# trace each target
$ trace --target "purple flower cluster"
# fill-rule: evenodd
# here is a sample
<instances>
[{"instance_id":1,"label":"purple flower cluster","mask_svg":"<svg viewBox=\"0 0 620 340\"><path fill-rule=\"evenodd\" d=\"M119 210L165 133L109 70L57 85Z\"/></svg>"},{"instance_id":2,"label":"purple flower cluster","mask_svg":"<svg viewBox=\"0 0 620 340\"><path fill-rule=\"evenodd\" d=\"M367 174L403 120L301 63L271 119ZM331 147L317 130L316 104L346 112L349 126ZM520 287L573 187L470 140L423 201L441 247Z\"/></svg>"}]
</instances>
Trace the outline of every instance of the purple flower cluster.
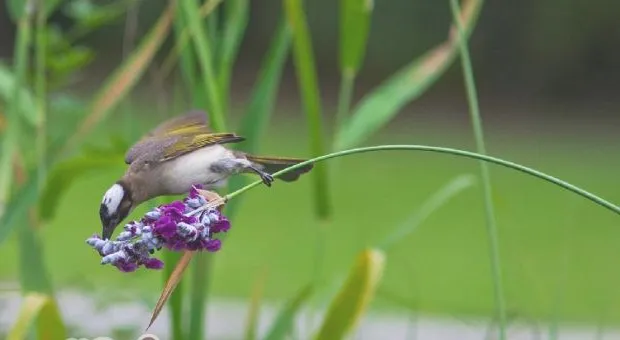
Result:
<instances>
[{"instance_id":1,"label":"purple flower cluster","mask_svg":"<svg viewBox=\"0 0 620 340\"><path fill-rule=\"evenodd\" d=\"M211 252L217 252L221 247L221 241L213 238L214 234L228 231L230 227L229 221L218 209L207 206L207 200L197 191L202 187L194 186L187 197L182 201L177 201L164 205L159 206L148 212L138 221L133 221L125 225L124 229L115 240L104 240L96 234L85 241L98 251L102 257L101 264L112 264L125 273L134 271L141 265L149 269L159 269L163 268L163 262L150 256L163 247L174 251L187 250L193 251L204 250Z\"/></svg>"}]
</instances>

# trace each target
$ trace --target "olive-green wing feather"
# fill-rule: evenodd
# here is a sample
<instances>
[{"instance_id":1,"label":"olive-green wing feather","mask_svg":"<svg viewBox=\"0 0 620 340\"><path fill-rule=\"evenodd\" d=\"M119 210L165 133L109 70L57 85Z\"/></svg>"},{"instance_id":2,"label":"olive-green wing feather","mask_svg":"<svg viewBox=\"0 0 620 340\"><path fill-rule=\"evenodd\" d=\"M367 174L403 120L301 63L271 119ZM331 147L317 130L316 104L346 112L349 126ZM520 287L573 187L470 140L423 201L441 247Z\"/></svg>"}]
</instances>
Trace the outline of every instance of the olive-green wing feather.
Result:
<instances>
[{"instance_id":1,"label":"olive-green wing feather","mask_svg":"<svg viewBox=\"0 0 620 340\"><path fill-rule=\"evenodd\" d=\"M202 134L178 136L177 140L163 149L162 156L158 161L166 161L178 157L182 155L210 145L232 143L239 142L246 139L233 133L202 133Z\"/></svg>"},{"instance_id":2,"label":"olive-green wing feather","mask_svg":"<svg viewBox=\"0 0 620 340\"><path fill-rule=\"evenodd\" d=\"M155 161L164 155L164 159L171 159L180 155L212 144L238 142L244 139L231 133L213 133L208 126L208 119L205 111L193 110L181 115L170 119L160 124L146 134L128 150L125 156L125 163L130 164L143 155L148 155L147 158L151 161Z\"/></svg>"}]
</instances>

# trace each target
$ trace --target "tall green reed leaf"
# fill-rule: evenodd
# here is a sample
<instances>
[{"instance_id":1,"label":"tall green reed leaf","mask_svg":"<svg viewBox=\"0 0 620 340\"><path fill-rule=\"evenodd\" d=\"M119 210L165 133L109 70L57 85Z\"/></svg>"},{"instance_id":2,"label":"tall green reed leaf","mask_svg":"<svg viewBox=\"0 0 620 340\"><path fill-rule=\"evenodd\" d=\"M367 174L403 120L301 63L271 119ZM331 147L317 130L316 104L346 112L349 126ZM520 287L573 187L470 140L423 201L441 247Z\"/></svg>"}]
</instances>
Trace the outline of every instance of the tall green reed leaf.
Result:
<instances>
[{"instance_id":1,"label":"tall green reed leaf","mask_svg":"<svg viewBox=\"0 0 620 340\"><path fill-rule=\"evenodd\" d=\"M22 81L19 98L20 101L19 106L21 114L28 123L33 126L38 126L40 123L35 98L29 88L28 89ZM0 63L0 96L6 104L14 100L16 81L15 75L8 66L3 63Z\"/></svg>"},{"instance_id":2,"label":"tall green reed leaf","mask_svg":"<svg viewBox=\"0 0 620 340\"><path fill-rule=\"evenodd\" d=\"M264 340L273 340L286 339L288 334L292 330L296 316L304 302L310 297L314 289L312 284L309 284L304 287L288 301L281 311L278 313L267 334L264 338Z\"/></svg>"},{"instance_id":3,"label":"tall green reed leaf","mask_svg":"<svg viewBox=\"0 0 620 340\"><path fill-rule=\"evenodd\" d=\"M249 20L249 0L227 0L224 5L224 18L225 25L223 35L219 41L218 48L219 52L218 65L219 74L218 75L218 81L225 112L228 112L230 84L231 80L233 66Z\"/></svg>"},{"instance_id":4,"label":"tall green reed leaf","mask_svg":"<svg viewBox=\"0 0 620 340\"><path fill-rule=\"evenodd\" d=\"M425 145L379 145L374 146L355 148L334 152L310 159L296 164L279 171L273 174L275 178L306 165L321 162L329 159L358 154L383 151L414 151L444 154L472 159L479 160L498 165L521 172L553 184L582 197L617 214L620 214L620 207L603 198L574 185L555 177L534 169L519 164L495 157L484 155L469 151L451 148ZM240 189L225 196L224 200L229 201L233 198L253 188L261 185L262 181L258 180Z\"/></svg>"},{"instance_id":5,"label":"tall green reed leaf","mask_svg":"<svg viewBox=\"0 0 620 340\"><path fill-rule=\"evenodd\" d=\"M340 53L339 57L341 76L341 80L338 109L336 117L336 126L340 127L345 120L349 110L352 97L355 79L363 60L366 50L368 35L373 7L373 0L340 0Z\"/></svg>"},{"instance_id":6,"label":"tall green reed leaf","mask_svg":"<svg viewBox=\"0 0 620 340\"><path fill-rule=\"evenodd\" d=\"M348 278L337 295L331 302L318 333L315 339L344 339L357 326L361 317L367 308L376 291L382 276L385 263L385 255L381 250L373 249L367 249L360 254L351 270Z\"/></svg>"},{"instance_id":7,"label":"tall green reed leaf","mask_svg":"<svg viewBox=\"0 0 620 340\"><path fill-rule=\"evenodd\" d=\"M29 223L25 219L20 222L26 224L18 229L19 258L19 274L22 291L29 292L33 291L53 295L53 289L51 279L46 267L44 260L43 249L43 245L37 232L33 225Z\"/></svg>"},{"instance_id":8,"label":"tall green reed leaf","mask_svg":"<svg viewBox=\"0 0 620 340\"><path fill-rule=\"evenodd\" d=\"M50 15L61 4L61 0L36 0L32 7L24 7L24 0L5 0L9 16L12 21L17 22L23 15L25 11L29 9L33 10L35 3L38 8L42 3L44 6L44 14L46 17Z\"/></svg>"},{"instance_id":9,"label":"tall green reed leaf","mask_svg":"<svg viewBox=\"0 0 620 340\"><path fill-rule=\"evenodd\" d=\"M28 338L28 334L32 327L36 322L37 335L37 339L42 340L46 340L67 339L67 331L62 319L60 311L57 305L52 297L41 293L30 293L25 296L16 321L12 326L7 336L7 340L23 340Z\"/></svg>"},{"instance_id":10,"label":"tall green reed leaf","mask_svg":"<svg viewBox=\"0 0 620 340\"><path fill-rule=\"evenodd\" d=\"M28 65L28 49L31 43L32 19L32 10L33 4L32 0L21 2L24 9L18 23L16 43L13 62L15 78L14 76L12 97L9 101L7 115L7 128L2 141L2 151L0 155L0 217L4 214L6 205L11 193L13 178L13 171L14 157L17 152L19 146L17 142L21 132L21 102L22 86L25 82Z\"/></svg>"},{"instance_id":11,"label":"tall green reed leaf","mask_svg":"<svg viewBox=\"0 0 620 340\"><path fill-rule=\"evenodd\" d=\"M183 12L178 12L175 22L175 27L178 27L174 44L174 47L169 52L162 64L161 70L162 78L167 78L177 63L177 59L182 55L182 51L186 49L186 45L189 40L190 34L186 24L177 25L184 20ZM200 8L200 14L201 18L205 18L213 12L223 0L207 0Z\"/></svg>"},{"instance_id":12,"label":"tall green reed leaf","mask_svg":"<svg viewBox=\"0 0 620 340\"><path fill-rule=\"evenodd\" d=\"M506 314L501 271L501 261L499 245L499 239L496 222L492 193L491 181L487 162L480 161L480 174L482 181L486 223L491 261L495 300L495 306L499 324L499 339L506 339ZM470 58L467 45L467 41L460 15L460 7L457 0L450 0L451 7L455 25L459 37L458 41L469 106L471 119L478 153L483 154L487 154L484 139L484 134L481 120L476 87L473 73L473 69Z\"/></svg>"},{"instance_id":13,"label":"tall green reed leaf","mask_svg":"<svg viewBox=\"0 0 620 340\"><path fill-rule=\"evenodd\" d=\"M45 1L39 0L36 12L36 39L35 57L36 61L35 72L35 89L36 89L38 120L36 143L37 153L37 163L39 183L43 183L43 181L46 171L47 131L46 127L47 123L47 116L46 112L47 108L46 63L47 29L47 19L45 9L40 5L45 3Z\"/></svg>"},{"instance_id":14,"label":"tall green reed leaf","mask_svg":"<svg viewBox=\"0 0 620 340\"><path fill-rule=\"evenodd\" d=\"M174 15L176 1L170 1L168 6L162 13L154 25L143 39L137 48L131 54L106 80L101 90L95 95L95 99L91 105L88 116L81 122L75 134L69 138L61 152L67 152L73 148L90 132L93 127L106 117L109 112L120 103L127 94L137 83L151 62L156 53L169 33Z\"/></svg>"},{"instance_id":15,"label":"tall green reed leaf","mask_svg":"<svg viewBox=\"0 0 620 340\"><path fill-rule=\"evenodd\" d=\"M325 153L325 137L323 131L320 95L310 34L301 0L284 0L286 14L293 37L293 57L305 112L306 112L311 146L311 156L315 157ZM317 215L323 219L328 218L331 214L331 200L328 190L328 171L325 165L315 166L313 171L315 206Z\"/></svg>"},{"instance_id":16,"label":"tall green reed leaf","mask_svg":"<svg viewBox=\"0 0 620 340\"><path fill-rule=\"evenodd\" d=\"M453 33L455 27L452 27L449 39L404 67L398 71L362 99L355 107L352 114L337 132L334 144L334 149L339 150L350 148L360 144L386 124L409 102L418 98L445 72L455 59L458 46L457 40L458 36ZM465 36L469 36L476 23L482 4L482 0L466 0L462 14Z\"/></svg>"},{"instance_id":17,"label":"tall green reed leaf","mask_svg":"<svg viewBox=\"0 0 620 340\"><path fill-rule=\"evenodd\" d=\"M260 312L261 300L263 295L266 282L266 270L264 270L259 276L253 286L252 294L251 295L246 324L244 335L244 339L248 340L252 340L256 339L256 330L258 322Z\"/></svg>"},{"instance_id":18,"label":"tall green reed leaf","mask_svg":"<svg viewBox=\"0 0 620 340\"><path fill-rule=\"evenodd\" d=\"M194 0L181 0L181 5L184 17L187 23L193 44L195 48L203 78L208 106L208 118L210 125L214 131L221 132L226 130L225 114L223 104L224 98L216 80L214 58L204 26L202 25L199 7ZM205 303L209 282L209 272L212 266L209 254L202 253L197 255L193 265L192 286L190 309L189 332L188 338L199 339L203 338L204 328Z\"/></svg>"},{"instance_id":19,"label":"tall green reed leaf","mask_svg":"<svg viewBox=\"0 0 620 340\"><path fill-rule=\"evenodd\" d=\"M169 299L169 303L171 334L172 335L171 340L181 340L186 339L184 332L186 325L184 325L183 308L184 283L182 277L177 284L175 290L171 292ZM168 265L164 267L162 278L164 279L164 285L166 282L168 277L171 277L174 269L180 262L183 254L176 252L166 252L164 255L164 260Z\"/></svg>"},{"instance_id":20,"label":"tall green reed leaf","mask_svg":"<svg viewBox=\"0 0 620 340\"><path fill-rule=\"evenodd\" d=\"M28 175L25 183L22 184L16 191L13 197L7 205L5 213L0 218L0 245L7 240L12 231L16 228L20 228L24 227L20 222L26 220L29 209L36 201L38 196L37 190L39 186L36 169L32 169Z\"/></svg>"},{"instance_id":21,"label":"tall green reed leaf","mask_svg":"<svg viewBox=\"0 0 620 340\"><path fill-rule=\"evenodd\" d=\"M245 113L240 122L239 134L247 139L243 146L245 151L249 153L254 153L258 151L263 134L267 127L273 112L282 73L290 48L290 30L284 19L279 24L268 51L263 60L251 97L250 102ZM229 191L237 190L247 183L247 179L242 176L231 177ZM234 216L240 203L240 199L228 203L226 207L226 214L231 217Z\"/></svg>"},{"instance_id":22,"label":"tall green reed leaf","mask_svg":"<svg viewBox=\"0 0 620 340\"><path fill-rule=\"evenodd\" d=\"M208 116L210 124L214 131L221 132L226 130L225 115L222 104L221 90L216 81L216 74L214 70L213 56L204 27L201 22L201 18L199 8L197 4L194 0L180 0L183 13L191 34L191 38L195 46L201 70L209 106L208 110L209 112Z\"/></svg>"},{"instance_id":23,"label":"tall green reed leaf","mask_svg":"<svg viewBox=\"0 0 620 340\"><path fill-rule=\"evenodd\" d=\"M211 128L216 132L226 131L225 111L223 106L224 98L216 80L214 57L209 39L202 24L200 10L196 2L192 0L181 0L181 9L189 30L201 70L208 111L208 118ZM206 297L207 296L212 258L209 254L201 253L196 256L193 265L189 328L188 337L194 339L204 338L204 321Z\"/></svg>"},{"instance_id":24,"label":"tall green reed leaf","mask_svg":"<svg viewBox=\"0 0 620 340\"><path fill-rule=\"evenodd\" d=\"M394 244L404 239L415 230L434 212L446 204L451 199L466 189L472 186L475 182L475 178L471 175L459 175L440 188L418 208L402 223L396 228L381 242L377 246L377 248L387 252Z\"/></svg>"}]
</instances>

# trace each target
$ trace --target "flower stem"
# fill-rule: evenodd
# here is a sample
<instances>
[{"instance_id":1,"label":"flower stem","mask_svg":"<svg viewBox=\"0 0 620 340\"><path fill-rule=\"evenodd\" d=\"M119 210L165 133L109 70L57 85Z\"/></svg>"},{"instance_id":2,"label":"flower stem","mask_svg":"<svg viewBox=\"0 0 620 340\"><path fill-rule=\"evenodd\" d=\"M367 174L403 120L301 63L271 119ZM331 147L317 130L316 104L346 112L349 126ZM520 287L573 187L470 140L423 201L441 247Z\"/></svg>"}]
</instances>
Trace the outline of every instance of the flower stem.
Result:
<instances>
[{"instance_id":1,"label":"flower stem","mask_svg":"<svg viewBox=\"0 0 620 340\"><path fill-rule=\"evenodd\" d=\"M399 150L422 151L446 154L484 161L515 170L532 176L554 184L562 188L572 192L620 215L620 207L594 194L560 179L537 170L512 162L491 156L479 154L474 152L451 148L434 146L420 145L380 145L349 149L331 153L317 157L301 162L277 172L271 175L275 178L306 165L330 159L354 154L379 151L394 151ZM258 180L240 189L225 196L226 201L231 199L263 183L262 180Z\"/></svg>"},{"instance_id":2,"label":"flower stem","mask_svg":"<svg viewBox=\"0 0 620 340\"><path fill-rule=\"evenodd\" d=\"M480 174L482 181L486 226L490 252L496 311L499 320L499 339L505 339L506 315L501 270L501 261L498 235L492 195L492 189L490 175L487 162L480 161ZM461 20L459 14L461 10L457 0L451 0L451 8L459 38L458 40L463 74L468 101L471 120L476 144L477 152L481 154L487 154L484 139L484 135L478 101L478 97L474 77L472 64L467 45L467 41Z\"/></svg>"}]
</instances>

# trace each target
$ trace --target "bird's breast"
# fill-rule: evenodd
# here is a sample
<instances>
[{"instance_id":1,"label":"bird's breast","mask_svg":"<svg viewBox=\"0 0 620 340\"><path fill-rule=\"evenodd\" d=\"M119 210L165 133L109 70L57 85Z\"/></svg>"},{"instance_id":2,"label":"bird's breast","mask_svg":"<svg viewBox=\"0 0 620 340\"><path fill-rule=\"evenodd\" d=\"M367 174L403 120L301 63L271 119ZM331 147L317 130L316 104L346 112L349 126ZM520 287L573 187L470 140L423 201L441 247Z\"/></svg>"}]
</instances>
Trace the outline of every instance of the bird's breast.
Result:
<instances>
[{"instance_id":1,"label":"bird's breast","mask_svg":"<svg viewBox=\"0 0 620 340\"><path fill-rule=\"evenodd\" d=\"M212 170L213 163L229 158L233 158L233 153L220 145L208 146L178 157L161 165L160 173L162 174L162 185L168 194L180 194L187 193L193 184L202 184L209 188L220 187L226 179L226 174L217 173Z\"/></svg>"}]
</instances>

